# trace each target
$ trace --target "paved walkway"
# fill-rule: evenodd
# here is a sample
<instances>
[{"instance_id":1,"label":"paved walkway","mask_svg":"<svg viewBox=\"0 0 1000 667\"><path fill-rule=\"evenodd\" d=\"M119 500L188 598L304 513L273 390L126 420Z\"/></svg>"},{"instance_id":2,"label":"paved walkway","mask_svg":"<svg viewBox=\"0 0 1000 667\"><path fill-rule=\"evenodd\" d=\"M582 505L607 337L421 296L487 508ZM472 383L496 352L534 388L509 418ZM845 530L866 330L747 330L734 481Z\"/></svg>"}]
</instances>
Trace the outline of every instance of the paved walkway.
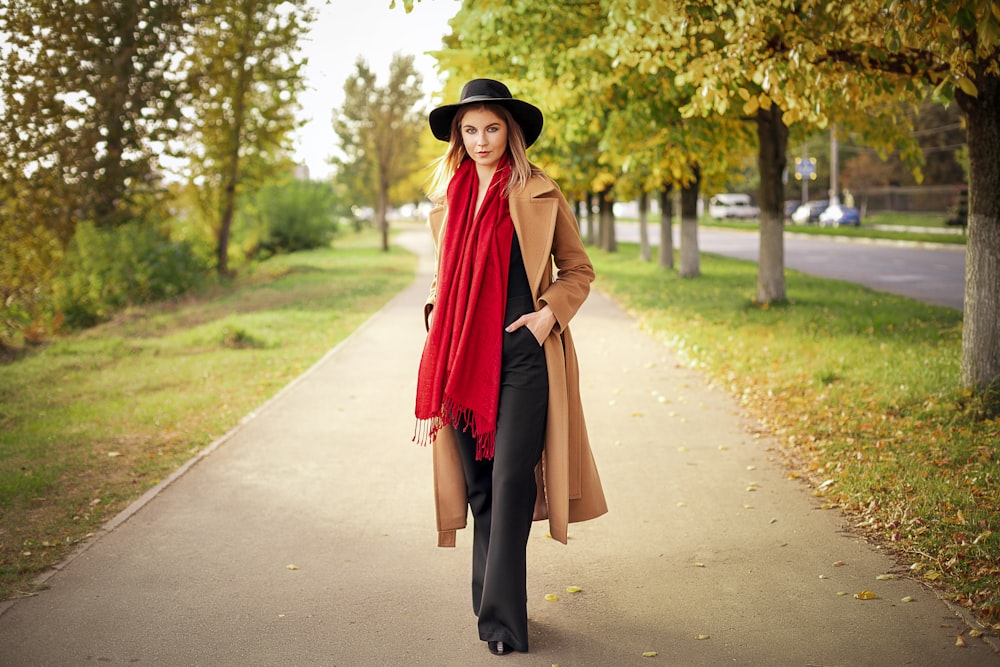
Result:
<instances>
[{"instance_id":1,"label":"paved walkway","mask_svg":"<svg viewBox=\"0 0 1000 667\"><path fill-rule=\"evenodd\" d=\"M422 229L400 239L425 253L421 276L366 324L188 469L125 513L48 581L50 589L8 607L0 618L0 663L6 667L117 664L184 666L315 665L497 665L477 637L469 599L470 531L461 531L457 549L435 548L429 451L410 442L416 366L422 342L421 306L427 283L429 240ZM611 509L608 516L571 527L568 547L546 538L544 525L537 523L529 547L531 653L502 658L509 665L577 666L670 665L999 665L1000 659L983 640L970 638L962 617L914 580L877 578L900 570L883 554L845 532L841 515L822 509L801 483L787 479L768 440L750 435L731 397L679 362L602 295L594 293L574 321L589 428ZM852 595L868 588L879 595L877 600L859 601ZM967 647L954 646L963 631Z\"/></svg>"}]
</instances>

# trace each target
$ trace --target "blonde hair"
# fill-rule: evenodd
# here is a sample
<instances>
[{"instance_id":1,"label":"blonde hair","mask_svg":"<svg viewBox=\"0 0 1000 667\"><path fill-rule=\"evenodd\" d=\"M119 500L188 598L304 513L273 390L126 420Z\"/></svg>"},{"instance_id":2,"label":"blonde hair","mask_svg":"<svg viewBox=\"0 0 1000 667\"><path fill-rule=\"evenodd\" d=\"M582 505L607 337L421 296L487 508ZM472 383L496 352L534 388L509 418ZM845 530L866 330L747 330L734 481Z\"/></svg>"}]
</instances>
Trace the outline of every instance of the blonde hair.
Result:
<instances>
[{"instance_id":1,"label":"blonde hair","mask_svg":"<svg viewBox=\"0 0 1000 667\"><path fill-rule=\"evenodd\" d=\"M469 110L480 109L490 111L504 120L507 126L507 150L510 160L511 174L503 196L508 196L524 187L532 176L541 173L541 169L530 162L526 154L527 148L523 130L506 107L500 104L487 103L473 104L462 106L457 112L452 120L448 150L433 163L435 169L428 181L427 194L433 203L443 203L446 198L448 184L461 163L469 156L464 146L460 129L463 117Z\"/></svg>"}]
</instances>

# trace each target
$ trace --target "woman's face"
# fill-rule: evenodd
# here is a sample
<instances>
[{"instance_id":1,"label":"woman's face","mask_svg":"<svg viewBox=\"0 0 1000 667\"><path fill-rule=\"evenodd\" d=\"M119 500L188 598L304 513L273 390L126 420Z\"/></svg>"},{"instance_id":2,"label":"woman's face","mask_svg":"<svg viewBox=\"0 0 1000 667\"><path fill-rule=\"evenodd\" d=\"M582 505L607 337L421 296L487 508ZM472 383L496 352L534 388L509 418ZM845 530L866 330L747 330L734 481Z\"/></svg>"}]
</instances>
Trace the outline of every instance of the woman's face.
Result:
<instances>
[{"instance_id":1,"label":"woman's face","mask_svg":"<svg viewBox=\"0 0 1000 667\"><path fill-rule=\"evenodd\" d=\"M494 112L482 108L468 110L462 118L460 129L466 151L479 168L495 169L498 163L507 150L507 123Z\"/></svg>"}]
</instances>

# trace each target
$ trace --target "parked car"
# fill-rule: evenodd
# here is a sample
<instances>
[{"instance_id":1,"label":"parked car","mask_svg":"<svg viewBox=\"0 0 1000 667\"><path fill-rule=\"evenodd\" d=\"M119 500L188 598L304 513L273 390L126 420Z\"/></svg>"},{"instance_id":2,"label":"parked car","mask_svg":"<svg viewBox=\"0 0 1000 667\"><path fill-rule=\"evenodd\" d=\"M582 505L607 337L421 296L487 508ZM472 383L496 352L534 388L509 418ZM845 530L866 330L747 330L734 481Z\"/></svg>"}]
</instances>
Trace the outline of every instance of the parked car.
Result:
<instances>
[{"instance_id":1,"label":"parked car","mask_svg":"<svg viewBox=\"0 0 1000 667\"><path fill-rule=\"evenodd\" d=\"M819 224L824 227L829 226L861 226L860 213L858 209L838 204L834 204L827 207L819 216Z\"/></svg>"},{"instance_id":2,"label":"parked car","mask_svg":"<svg viewBox=\"0 0 1000 667\"><path fill-rule=\"evenodd\" d=\"M793 212L791 217L793 222L797 224L803 224L818 223L820 215L829 205L829 200L814 200L802 204Z\"/></svg>"},{"instance_id":3,"label":"parked car","mask_svg":"<svg viewBox=\"0 0 1000 667\"><path fill-rule=\"evenodd\" d=\"M785 219L791 219L792 215L796 209L800 206L801 202L800 200L786 200L784 203L784 207L783 214Z\"/></svg>"},{"instance_id":4,"label":"parked car","mask_svg":"<svg viewBox=\"0 0 1000 667\"><path fill-rule=\"evenodd\" d=\"M714 219L750 219L757 218L759 214L759 208L752 205L749 195L733 193L727 194L717 194L710 198L708 210L710 216Z\"/></svg>"}]
</instances>

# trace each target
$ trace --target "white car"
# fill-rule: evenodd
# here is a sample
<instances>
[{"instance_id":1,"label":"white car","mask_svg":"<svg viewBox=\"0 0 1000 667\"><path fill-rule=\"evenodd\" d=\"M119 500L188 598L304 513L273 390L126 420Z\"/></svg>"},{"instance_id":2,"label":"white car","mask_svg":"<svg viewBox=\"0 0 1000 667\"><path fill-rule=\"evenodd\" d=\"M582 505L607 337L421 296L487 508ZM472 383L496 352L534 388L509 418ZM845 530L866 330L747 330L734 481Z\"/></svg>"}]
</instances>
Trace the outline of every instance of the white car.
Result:
<instances>
[{"instance_id":1,"label":"white car","mask_svg":"<svg viewBox=\"0 0 1000 667\"><path fill-rule=\"evenodd\" d=\"M759 215L759 208L752 205L749 195L743 194L729 193L731 194L717 194L710 198L708 209L709 215L714 219L756 219Z\"/></svg>"}]
</instances>

